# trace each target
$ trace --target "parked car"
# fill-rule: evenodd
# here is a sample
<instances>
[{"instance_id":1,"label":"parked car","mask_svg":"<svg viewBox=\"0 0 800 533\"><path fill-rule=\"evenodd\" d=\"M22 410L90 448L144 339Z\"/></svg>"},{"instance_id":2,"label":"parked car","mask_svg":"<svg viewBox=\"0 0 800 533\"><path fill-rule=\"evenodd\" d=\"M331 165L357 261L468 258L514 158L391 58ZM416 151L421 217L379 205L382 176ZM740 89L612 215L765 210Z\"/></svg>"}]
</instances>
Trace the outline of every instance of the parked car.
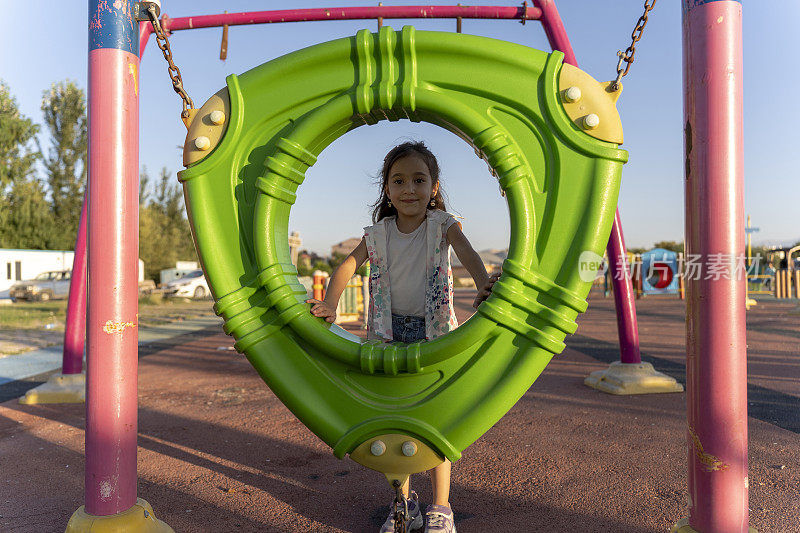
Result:
<instances>
[{"instance_id":1,"label":"parked car","mask_svg":"<svg viewBox=\"0 0 800 533\"><path fill-rule=\"evenodd\" d=\"M178 279L168 282L164 287L164 296L186 297L199 298L204 298L211 294L202 270L198 269L190 272Z\"/></svg>"},{"instance_id":2,"label":"parked car","mask_svg":"<svg viewBox=\"0 0 800 533\"><path fill-rule=\"evenodd\" d=\"M33 280L25 280L15 283L9 290L9 295L12 301L21 300L28 300L47 301L51 299L62 298L67 298L69 293L71 274L70 270L52 271L40 273Z\"/></svg>"},{"instance_id":3,"label":"parked car","mask_svg":"<svg viewBox=\"0 0 800 533\"><path fill-rule=\"evenodd\" d=\"M148 295L152 293L156 290L156 285L154 281L150 279L146 279L138 282L138 290L140 295Z\"/></svg>"}]
</instances>

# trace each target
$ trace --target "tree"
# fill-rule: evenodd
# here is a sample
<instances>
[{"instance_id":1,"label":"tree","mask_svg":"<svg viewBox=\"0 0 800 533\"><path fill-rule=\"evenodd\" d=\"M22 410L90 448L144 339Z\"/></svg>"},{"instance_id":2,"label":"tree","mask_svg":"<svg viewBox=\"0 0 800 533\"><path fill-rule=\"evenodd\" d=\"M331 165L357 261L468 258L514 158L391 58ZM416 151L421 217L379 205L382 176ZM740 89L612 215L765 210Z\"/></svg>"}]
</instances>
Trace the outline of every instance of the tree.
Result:
<instances>
[{"instance_id":1,"label":"tree","mask_svg":"<svg viewBox=\"0 0 800 533\"><path fill-rule=\"evenodd\" d=\"M27 182L37 182L34 175L35 165L39 155L31 146L39 127L29 119L20 114L16 101L5 84L0 80L0 247L10 247L18 241L14 233L22 220L14 221L14 228L10 227L12 211L11 195L14 194L14 205L18 205L23 198L32 199L35 195L36 186L25 186ZM30 208L41 207L33 199L31 203L26 203ZM37 248L44 247L42 242Z\"/></svg>"},{"instance_id":2,"label":"tree","mask_svg":"<svg viewBox=\"0 0 800 533\"><path fill-rule=\"evenodd\" d=\"M333 270L328 262L323 260L319 260L313 265L312 272L318 270L331 274Z\"/></svg>"},{"instance_id":3,"label":"tree","mask_svg":"<svg viewBox=\"0 0 800 533\"><path fill-rule=\"evenodd\" d=\"M164 215L169 223L182 230L189 230L188 222L184 216L182 188L178 184L173 181L173 175L164 167L161 172L160 178L154 196L152 200L157 209Z\"/></svg>"},{"instance_id":4,"label":"tree","mask_svg":"<svg viewBox=\"0 0 800 533\"><path fill-rule=\"evenodd\" d=\"M180 186L173 181L173 175L164 167L153 192L147 190L151 179L144 168L140 175L140 189L139 193L140 207L139 227L140 237L139 243L140 257L145 262L145 277L149 279L160 280L160 270L174 268L176 261L187 260L194 260L196 256L188 222L183 207L182 192Z\"/></svg>"},{"instance_id":5,"label":"tree","mask_svg":"<svg viewBox=\"0 0 800 533\"><path fill-rule=\"evenodd\" d=\"M145 166L143 166L140 172L139 181L139 203L140 209L147 206L150 197L150 193L149 189L150 179L149 175Z\"/></svg>"},{"instance_id":6,"label":"tree","mask_svg":"<svg viewBox=\"0 0 800 533\"><path fill-rule=\"evenodd\" d=\"M654 244L654 248L660 248L672 251L678 253L684 252L684 242L668 241L659 241Z\"/></svg>"},{"instance_id":7,"label":"tree","mask_svg":"<svg viewBox=\"0 0 800 533\"><path fill-rule=\"evenodd\" d=\"M29 119L20 114L16 101L11 94L9 89L0 79L0 187L6 187L16 180L28 178L33 172L34 165L39 156L29 145L34 140L39 128Z\"/></svg>"},{"instance_id":8,"label":"tree","mask_svg":"<svg viewBox=\"0 0 800 533\"><path fill-rule=\"evenodd\" d=\"M5 212L2 245L3 247L25 249L45 249L52 226L49 213L49 208L42 185L38 180L25 180L19 179L12 184L9 192L3 199Z\"/></svg>"},{"instance_id":9,"label":"tree","mask_svg":"<svg viewBox=\"0 0 800 533\"><path fill-rule=\"evenodd\" d=\"M74 246L84 194L84 189L87 173L87 146L88 140L85 92L76 86L74 82L67 80L52 85L43 95L41 109L44 115L44 121L50 136L50 147L46 154L39 147L43 157L46 177L50 190L50 200L53 226L48 245L51 249L70 249Z\"/></svg>"},{"instance_id":10,"label":"tree","mask_svg":"<svg viewBox=\"0 0 800 533\"><path fill-rule=\"evenodd\" d=\"M334 252L331 257L328 261L331 269L335 269L343 263L348 256L348 254L344 254L340 252Z\"/></svg>"}]
</instances>

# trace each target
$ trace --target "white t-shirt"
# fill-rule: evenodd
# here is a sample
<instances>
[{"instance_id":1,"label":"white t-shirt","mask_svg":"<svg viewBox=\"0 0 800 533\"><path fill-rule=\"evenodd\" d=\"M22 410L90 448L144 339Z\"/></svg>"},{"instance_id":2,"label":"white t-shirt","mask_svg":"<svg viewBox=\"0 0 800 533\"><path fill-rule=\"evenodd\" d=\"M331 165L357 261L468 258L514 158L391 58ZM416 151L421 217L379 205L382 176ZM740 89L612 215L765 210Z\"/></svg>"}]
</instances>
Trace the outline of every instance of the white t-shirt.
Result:
<instances>
[{"instance_id":1,"label":"white t-shirt","mask_svg":"<svg viewBox=\"0 0 800 533\"><path fill-rule=\"evenodd\" d=\"M386 224L387 232L387 247L391 310L392 314L421 317L425 317L426 269L427 232L428 218L426 217L419 227L408 234L400 232L396 224L396 219ZM451 218L444 229L445 233L456 219Z\"/></svg>"}]
</instances>

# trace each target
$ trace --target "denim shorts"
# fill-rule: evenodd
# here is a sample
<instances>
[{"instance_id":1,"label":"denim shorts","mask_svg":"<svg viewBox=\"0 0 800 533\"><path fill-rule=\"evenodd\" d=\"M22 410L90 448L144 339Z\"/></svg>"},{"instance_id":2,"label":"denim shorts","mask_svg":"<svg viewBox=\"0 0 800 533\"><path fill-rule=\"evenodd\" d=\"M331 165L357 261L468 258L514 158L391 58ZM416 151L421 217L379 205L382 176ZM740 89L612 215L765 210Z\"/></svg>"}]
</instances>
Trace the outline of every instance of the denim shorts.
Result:
<instances>
[{"instance_id":1,"label":"denim shorts","mask_svg":"<svg viewBox=\"0 0 800 533\"><path fill-rule=\"evenodd\" d=\"M397 342L410 343L426 339L425 317L397 315L392 314L392 322L393 340Z\"/></svg>"}]
</instances>

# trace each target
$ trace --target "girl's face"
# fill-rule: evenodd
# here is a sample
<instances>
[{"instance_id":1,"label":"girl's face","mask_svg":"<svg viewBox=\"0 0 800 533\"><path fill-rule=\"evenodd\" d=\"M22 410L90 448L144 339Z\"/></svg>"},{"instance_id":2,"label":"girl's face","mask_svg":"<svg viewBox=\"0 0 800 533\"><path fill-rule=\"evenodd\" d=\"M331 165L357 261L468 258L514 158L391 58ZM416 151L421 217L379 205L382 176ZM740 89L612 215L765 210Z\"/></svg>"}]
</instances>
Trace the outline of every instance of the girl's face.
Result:
<instances>
[{"instance_id":1,"label":"girl's face","mask_svg":"<svg viewBox=\"0 0 800 533\"><path fill-rule=\"evenodd\" d=\"M396 208L400 217L419 217L426 213L428 203L437 194L438 184L434 185L426 163L418 156L411 154L397 160L390 167L386 184L386 192L389 199Z\"/></svg>"}]
</instances>

